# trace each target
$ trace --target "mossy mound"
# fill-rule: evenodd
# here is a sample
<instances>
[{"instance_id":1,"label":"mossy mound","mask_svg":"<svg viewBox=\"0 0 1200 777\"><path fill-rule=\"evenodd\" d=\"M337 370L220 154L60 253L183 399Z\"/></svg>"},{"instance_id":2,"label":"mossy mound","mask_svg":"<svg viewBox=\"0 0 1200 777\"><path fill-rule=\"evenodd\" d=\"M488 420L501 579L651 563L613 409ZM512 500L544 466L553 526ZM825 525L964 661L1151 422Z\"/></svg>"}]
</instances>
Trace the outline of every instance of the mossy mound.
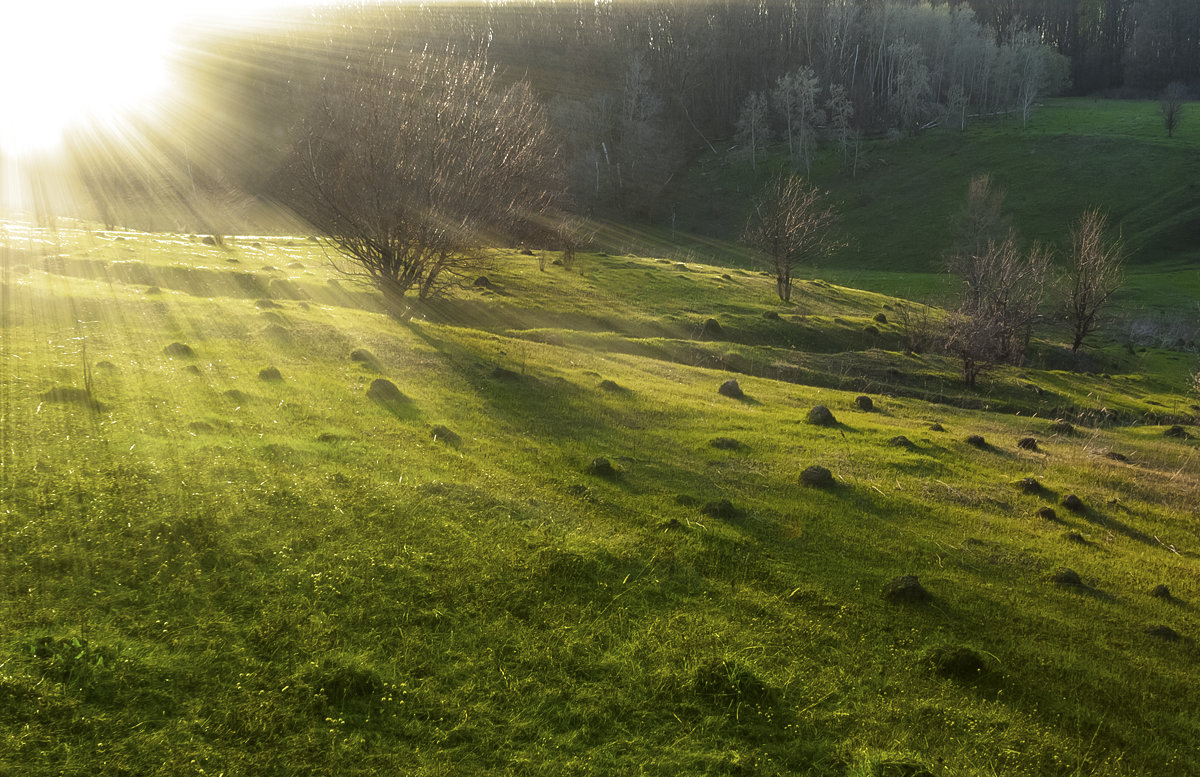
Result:
<instances>
[{"instance_id":1,"label":"mossy mound","mask_svg":"<svg viewBox=\"0 0 1200 777\"><path fill-rule=\"evenodd\" d=\"M882 588L881 595L885 601L898 604L916 604L928 602L932 599L932 595L923 587L916 575L906 574L894 578L886 583Z\"/></svg>"},{"instance_id":2,"label":"mossy mound","mask_svg":"<svg viewBox=\"0 0 1200 777\"><path fill-rule=\"evenodd\" d=\"M823 405L815 405L808 413L806 419L807 423L817 426L830 427L837 425L837 420L829 409Z\"/></svg>"},{"instance_id":3,"label":"mossy mound","mask_svg":"<svg viewBox=\"0 0 1200 777\"><path fill-rule=\"evenodd\" d=\"M402 393L398 387L392 381L382 378L377 378L371 382L366 393L369 398L375 401L383 403L398 403L408 401L408 397Z\"/></svg>"}]
</instances>

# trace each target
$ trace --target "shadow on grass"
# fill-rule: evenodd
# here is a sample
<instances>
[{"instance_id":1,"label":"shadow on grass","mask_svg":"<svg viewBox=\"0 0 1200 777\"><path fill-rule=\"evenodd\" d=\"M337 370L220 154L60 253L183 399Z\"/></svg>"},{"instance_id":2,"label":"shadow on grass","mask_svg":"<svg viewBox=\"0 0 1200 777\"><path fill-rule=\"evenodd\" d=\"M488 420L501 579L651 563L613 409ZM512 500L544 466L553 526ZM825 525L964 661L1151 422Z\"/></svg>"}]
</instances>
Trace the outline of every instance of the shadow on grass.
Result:
<instances>
[{"instance_id":1,"label":"shadow on grass","mask_svg":"<svg viewBox=\"0 0 1200 777\"><path fill-rule=\"evenodd\" d=\"M1081 511L1070 511L1069 514L1079 517L1091 524L1100 528L1109 530L1133 540L1152 546L1157 546L1161 544L1148 534L1116 519L1102 515L1090 508L1086 508Z\"/></svg>"},{"instance_id":2,"label":"shadow on grass","mask_svg":"<svg viewBox=\"0 0 1200 777\"><path fill-rule=\"evenodd\" d=\"M391 381L381 378L373 381L366 393L367 398L376 405L400 420L409 421L420 419L423 414L412 399L400 391Z\"/></svg>"},{"instance_id":3,"label":"shadow on grass","mask_svg":"<svg viewBox=\"0 0 1200 777\"><path fill-rule=\"evenodd\" d=\"M495 356L455 341L452 337L441 336L433 327L410 321L406 326L411 333L434 349L449 372L457 375L474 393L491 416L516 424L526 435L556 439L594 439L598 447L607 447L605 438L615 437L615 427L636 428L635 424L622 424L611 419L606 423L593 412L595 401L602 394L600 389L585 388L564 379L546 378L527 371L524 366L514 369L494 363Z\"/></svg>"}]
</instances>

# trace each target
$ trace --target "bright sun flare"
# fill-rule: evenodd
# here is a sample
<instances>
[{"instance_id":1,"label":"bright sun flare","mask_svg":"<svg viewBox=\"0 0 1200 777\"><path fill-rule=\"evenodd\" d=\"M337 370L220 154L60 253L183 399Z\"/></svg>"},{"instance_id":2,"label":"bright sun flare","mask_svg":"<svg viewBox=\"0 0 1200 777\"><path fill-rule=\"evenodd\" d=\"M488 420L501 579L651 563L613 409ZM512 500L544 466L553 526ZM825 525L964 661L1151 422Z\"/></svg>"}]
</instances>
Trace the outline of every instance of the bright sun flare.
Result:
<instances>
[{"instance_id":1,"label":"bright sun flare","mask_svg":"<svg viewBox=\"0 0 1200 777\"><path fill-rule=\"evenodd\" d=\"M0 151L13 156L55 146L68 126L87 117L104 121L148 99L165 85L171 23L170 2L50 2L6 0L0 13Z\"/></svg>"},{"instance_id":2,"label":"bright sun flare","mask_svg":"<svg viewBox=\"0 0 1200 777\"><path fill-rule=\"evenodd\" d=\"M57 145L68 127L87 118L109 122L125 112L143 107L167 86L171 50L176 29L186 23L232 23L272 7L299 4L285 0L70 0L61 3L44 0L0 0L0 155L19 156Z\"/></svg>"}]
</instances>

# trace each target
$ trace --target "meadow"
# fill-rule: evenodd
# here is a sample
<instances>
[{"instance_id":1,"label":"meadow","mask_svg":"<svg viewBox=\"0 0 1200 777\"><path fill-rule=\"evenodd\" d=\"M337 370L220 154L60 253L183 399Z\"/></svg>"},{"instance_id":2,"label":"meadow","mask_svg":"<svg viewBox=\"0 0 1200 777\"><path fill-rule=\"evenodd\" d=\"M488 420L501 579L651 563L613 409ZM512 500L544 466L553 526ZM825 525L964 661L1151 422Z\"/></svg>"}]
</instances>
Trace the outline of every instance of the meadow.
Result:
<instances>
[{"instance_id":1,"label":"meadow","mask_svg":"<svg viewBox=\"0 0 1200 777\"><path fill-rule=\"evenodd\" d=\"M1200 774L1197 653L1200 553L1194 344L1150 326L1138 340L1098 337L1081 372L1052 326L1035 342L1029 366L993 369L968 393L953 362L930 352L906 353L900 310L925 311L919 303L844 285L820 267L799 283L791 307L776 300L773 280L753 268L680 261L682 256L582 253L570 268L519 250L495 250L486 282L390 316L376 293L342 276L324 245L304 236L233 236L214 246L195 235L101 230L83 223L42 230L7 224L0 251L0 772L36 775L681 774L878 776ZM1154 265L1130 274L1124 312L1159 311L1165 292L1186 299L1195 271ZM808 422L818 404L833 412L831 426ZM805 482L812 466L829 469L830 482ZM717 391L736 379L741 397Z\"/></svg>"},{"instance_id":2,"label":"meadow","mask_svg":"<svg viewBox=\"0 0 1200 777\"><path fill-rule=\"evenodd\" d=\"M803 283L796 309L781 309L761 274L629 256L585 255L569 270L506 251L483 286L397 321L332 271L320 246L297 238L237 238L221 249L187 236L61 230L10 236L4 283L3 634L0 766L33 774L608 773L709 774L1183 774L1195 771L1196 495L1194 442L1164 436L1165 424L1096 424L1102 409L1169 422L1191 413L1181 380L1131 370L1108 377L1027 369L996 371L983 394L965 396L939 356L902 354L896 324L881 322L899 301L821 282ZM881 586L902 574L918 575L931 600L899 605L881 599ZM832 470L832 487L804 486L799 474L814 463ZM817 403L834 411L832 428L804 423ZM716 392L731 377L746 393L739 401ZM1080 585L1054 583L1059 567L1076 570ZM1068 493L1084 501L1077 514L1059 504ZM384 377L401 395L370 391Z\"/></svg>"},{"instance_id":3,"label":"meadow","mask_svg":"<svg viewBox=\"0 0 1200 777\"><path fill-rule=\"evenodd\" d=\"M1006 206L1013 226L1026 243L1038 242L1065 252L1072 223L1087 209L1101 209L1117 227L1128 250L1128 263L1141 271L1175 275L1161 286L1171 292L1182 279L1188 286L1169 300L1195 302L1194 276L1185 274L1196 262L1195 222L1200 209L1200 155L1200 121L1183 122L1173 138L1167 138L1157 102L1057 98L1042 100L1024 128L1017 117L969 120L964 131L945 126L903 139L866 139L858 148L856 161L827 146L815 159L809 179L826 190L841 216L846 248L818 269L823 277L858 288L868 288L914 299L947 296L944 267L971 176L988 175L1007 193ZM675 213L676 233L664 228L633 236L617 228L609 243L615 248L693 257L714 263L753 267L754 259L736 243L749 213L750 199L776 171L789 164L785 149L776 147L761 155L754 170L740 149L721 147L720 153L703 155L667 197ZM1154 303L1156 293L1130 299Z\"/></svg>"}]
</instances>

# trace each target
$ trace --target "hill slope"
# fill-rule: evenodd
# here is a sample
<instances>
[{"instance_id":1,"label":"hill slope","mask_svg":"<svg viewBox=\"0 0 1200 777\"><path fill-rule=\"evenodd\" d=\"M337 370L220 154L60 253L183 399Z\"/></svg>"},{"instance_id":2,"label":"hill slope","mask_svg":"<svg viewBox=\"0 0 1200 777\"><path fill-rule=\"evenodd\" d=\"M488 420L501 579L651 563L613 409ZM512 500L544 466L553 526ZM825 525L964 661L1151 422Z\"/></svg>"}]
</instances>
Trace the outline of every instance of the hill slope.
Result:
<instances>
[{"instance_id":1,"label":"hill slope","mask_svg":"<svg viewBox=\"0 0 1200 777\"><path fill-rule=\"evenodd\" d=\"M1025 240L1067 246L1071 224L1085 208L1102 208L1126 240L1132 265L1196 264L1200 254L1200 120L1186 121L1171 140L1166 137L1157 103L1076 98L1044 100L1024 129L1016 119L973 122L965 132L937 129L901 141L873 140L862 143L855 175L827 149L813 169L812 180L829 189L840 210L851 245L835 259L838 267L906 272L940 271L953 240L952 219L962 208L969 178L987 173L1008 192L1007 202L1014 225ZM674 191L677 228L705 236L735 241L747 215L747 197L787 160L780 149L751 169L739 151L704 157ZM706 253L703 242L695 250Z\"/></svg>"},{"instance_id":2,"label":"hill slope","mask_svg":"<svg viewBox=\"0 0 1200 777\"><path fill-rule=\"evenodd\" d=\"M983 394L963 394L943 359L902 355L895 299L818 282L802 284L798 309L777 306L766 277L640 257L585 256L570 270L504 251L485 285L399 321L381 314L376 296L338 282L316 244L293 238L238 238L226 251L183 236L65 232L16 240L4 253L0 564L0 772L109 774L380 774L1197 774L1197 532L1192 513L1200 488L1193 437L1165 437L1162 424L1191 414L1176 353L1102 354L1112 378L1028 369L995 372ZM887 602L882 587L904 574L918 575L928 601ZM832 485L806 485L799 476L813 464L830 469ZM833 427L804 422L817 403L833 410ZM746 396L731 399L716 388L734 377Z\"/></svg>"}]
</instances>

